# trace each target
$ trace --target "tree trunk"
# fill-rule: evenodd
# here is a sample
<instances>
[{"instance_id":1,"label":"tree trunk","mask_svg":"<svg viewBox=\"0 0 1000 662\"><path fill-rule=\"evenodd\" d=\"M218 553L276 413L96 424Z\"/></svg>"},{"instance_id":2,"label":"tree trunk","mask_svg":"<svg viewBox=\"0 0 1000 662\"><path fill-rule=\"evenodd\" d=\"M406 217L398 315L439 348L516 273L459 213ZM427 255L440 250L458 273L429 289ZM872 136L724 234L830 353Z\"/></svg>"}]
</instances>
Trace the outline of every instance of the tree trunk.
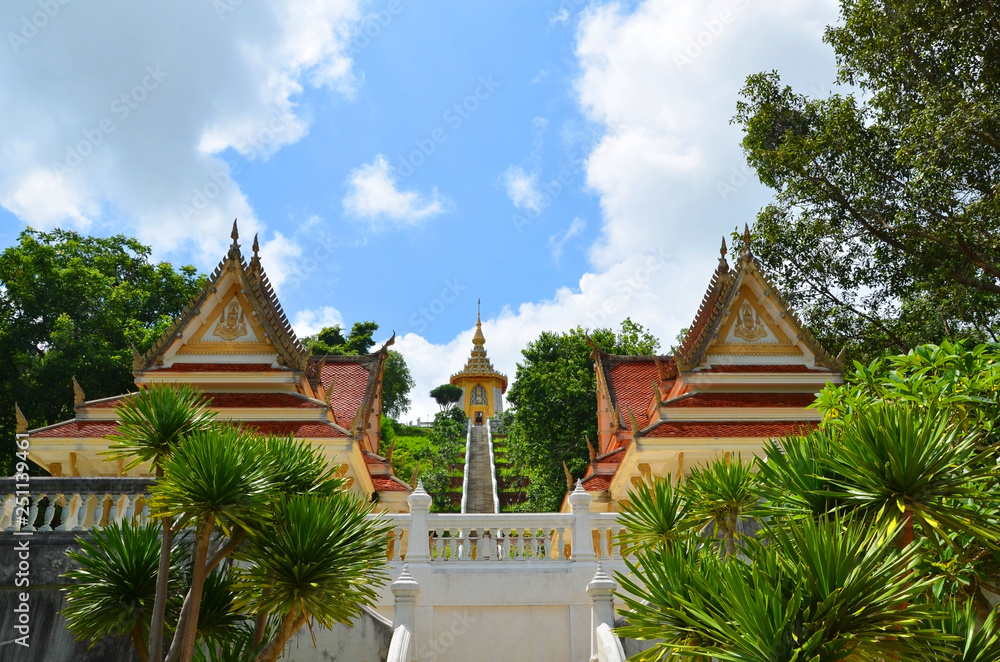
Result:
<instances>
[{"instance_id":1,"label":"tree trunk","mask_svg":"<svg viewBox=\"0 0 1000 662\"><path fill-rule=\"evenodd\" d=\"M149 656L143 636L141 625L137 623L130 632L130 638L136 650L139 662L149 662Z\"/></svg>"},{"instance_id":2,"label":"tree trunk","mask_svg":"<svg viewBox=\"0 0 1000 662\"><path fill-rule=\"evenodd\" d=\"M163 660L163 637L165 621L165 613L169 581L169 574L173 537L174 533L172 529L173 517L163 517L162 522L162 531L161 546L156 589L150 633L148 654L150 658L156 662Z\"/></svg>"},{"instance_id":3,"label":"tree trunk","mask_svg":"<svg viewBox=\"0 0 1000 662\"><path fill-rule=\"evenodd\" d=\"M257 657L255 662L277 662L288 640L305 624L308 619L308 614L304 613L296 617L294 611L288 613L281 621L278 631L274 638Z\"/></svg>"},{"instance_id":4,"label":"tree trunk","mask_svg":"<svg viewBox=\"0 0 1000 662\"><path fill-rule=\"evenodd\" d=\"M167 657L167 662L191 662L193 656L197 632L197 625L203 589L207 573L206 569L208 553L211 541L211 535L214 528L214 515L209 515L205 521L198 527L192 564L192 583L185 600L180 621Z\"/></svg>"}]
</instances>

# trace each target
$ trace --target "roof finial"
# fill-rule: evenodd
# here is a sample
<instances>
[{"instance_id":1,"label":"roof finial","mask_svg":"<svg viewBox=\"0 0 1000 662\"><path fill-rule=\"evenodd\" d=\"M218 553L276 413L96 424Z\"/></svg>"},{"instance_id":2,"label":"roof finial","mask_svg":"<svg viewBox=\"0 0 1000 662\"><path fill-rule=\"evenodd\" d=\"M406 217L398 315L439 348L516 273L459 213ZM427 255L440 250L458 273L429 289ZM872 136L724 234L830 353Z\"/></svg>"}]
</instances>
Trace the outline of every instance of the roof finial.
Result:
<instances>
[{"instance_id":1,"label":"roof finial","mask_svg":"<svg viewBox=\"0 0 1000 662\"><path fill-rule=\"evenodd\" d=\"M477 325L481 325L481 299L477 299Z\"/></svg>"},{"instance_id":2,"label":"roof finial","mask_svg":"<svg viewBox=\"0 0 1000 662\"><path fill-rule=\"evenodd\" d=\"M746 223L743 237L744 247L744 251L750 253L750 247L751 235L748 223Z\"/></svg>"},{"instance_id":3,"label":"roof finial","mask_svg":"<svg viewBox=\"0 0 1000 662\"><path fill-rule=\"evenodd\" d=\"M234 242L238 240L239 236L238 228L237 223L237 219L234 219L233 228L232 227L231 237Z\"/></svg>"},{"instance_id":4,"label":"roof finial","mask_svg":"<svg viewBox=\"0 0 1000 662\"><path fill-rule=\"evenodd\" d=\"M258 235L259 234L255 233L254 238L253 245L252 247L254 255L256 256L259 251L259 246Z\"/></svg>"},{"instance_id":5,"label":"roof finial","mask_svg":"<svg viewBox=\"0 0 1000 662\"><path fill-rule=\"evenodd\" d=\"M15 403L15 409L16 427L15 432L18 434L22 434L28 432L28 421L20 409L17 403Z\"/></svg>"},{"instance_id":6,"label":"roof finial","mask_svg":"<svg viewBox=\"0 0 1000 662\"><path fill-rule=\"evenodd\" d=\"M721 247L720 252L720 257L724 259L727 253L727 244L726 246L725 236L723 236L722 239Z\"/></svg>"}]
</instances>

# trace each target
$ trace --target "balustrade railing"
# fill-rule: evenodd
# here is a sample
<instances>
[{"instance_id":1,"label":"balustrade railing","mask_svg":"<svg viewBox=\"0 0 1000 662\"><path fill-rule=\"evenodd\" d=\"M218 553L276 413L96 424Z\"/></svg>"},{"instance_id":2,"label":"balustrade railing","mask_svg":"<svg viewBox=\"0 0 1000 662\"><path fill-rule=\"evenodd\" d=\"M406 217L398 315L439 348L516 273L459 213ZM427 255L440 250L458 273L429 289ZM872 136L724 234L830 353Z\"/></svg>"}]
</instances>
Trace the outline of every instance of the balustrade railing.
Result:
<instances>
[{"instance_id":1,"label":"balustrade railing","mask_svg":"<svg viewBox=\"0 0 1000 662\"><path fill-rule=\"evenodd\" d=\"M148 497L149 488L155 481L149 478L107 477L32 477L26 482L17 482L9 478L0 479L0 531L35 531L39 532L62 531L84 531L103 528L112 522L128 521L134 523L144 523L149 517Z\"/></svg>"},{"instance_id":2,"label":"balustrade railing","mask_svg":"<svg viewBox=\"0 0 1000 662\"><path fill-rule=\"evenodd\" d=\"M432 514L427 517L430 561L434 563L455 562L541 562L562 560L570 558L573 516L565 514L523 514Z\"/></svg>"}]
</instances>

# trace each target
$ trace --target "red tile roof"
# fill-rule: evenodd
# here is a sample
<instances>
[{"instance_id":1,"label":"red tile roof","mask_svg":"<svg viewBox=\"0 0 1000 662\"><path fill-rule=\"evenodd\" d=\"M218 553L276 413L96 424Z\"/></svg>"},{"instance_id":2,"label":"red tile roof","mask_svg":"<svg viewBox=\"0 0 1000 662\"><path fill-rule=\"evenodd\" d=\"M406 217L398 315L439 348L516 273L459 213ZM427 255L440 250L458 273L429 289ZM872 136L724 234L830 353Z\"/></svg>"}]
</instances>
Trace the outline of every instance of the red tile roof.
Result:
<instances>
[{"instance_id":1,"label":"red tile roof","mask_svg":"<svg viewBox=\"0 0 1000 662\"><path fill-rule=\"evenodd\" d=\"M233 422L241 427L255 431L261 434L272 434L282 436L292 435L296 437L319 438L346 438L345 434L331 425L318 421L236 421ZM101 438L115 433L119 424L115 421L85 421L71 420L31 433L31 438Z\"/></svg>"},{"instance_id":2,"label":"red tile roof","mask_svg":"<svg viewBox=\"0 0 1000 662\"><path fill-rule=\"evenodd\" d=\"M282 368L274 368L271 364L263 363L176 363L171 366L158 368L149 372L259 372L284 372L289 370Z\"/></svg>"},{"instance_id":3,"label":"red tile roof","mask_svg":"<svg viewBox=\"0 0 1000 662\"><path fill-rule=\"evenodd\" d=\"M582 485L585 490L593 492L607 490L611 483L613 476L611 475L601 474L603 475L593 475L582 480Z\"/></svg>"},{"instance_id":4,"label":"red tile roof","mask_svg":"<svg viewBox=\"0 0 1000 662\"><path fill-rule=\"evenodd\" d=\"M801 364L770 364L768 365L714 365L706 369L695 371L690 374L713 373L830 373L830 370L820 369L813 369Z\"/></svg>"},{"instance_id":5,"label":"red tile roof","mask_svg":"<svg viewBox=\"0 0 1000 662\"><path fill-rule=\"evenodd\" d=\"M411 488L403 483L397 478L393 476L372 476L371 478L376 491L385 491L408 492Z\"/></svg>"},{"instance_id":6,"label":"red tile roof","mask_svg":"<svg viewBox=\"0 0 1000 662\"><path fill-rule=\"evenodd\" d=\"M332 381L332 394L330 400L337 423L345 427L349 426L363 403L370 372L359 362L324 363L321 373L321 379L324 389L329 390Z\"/></svg>"},{"instance_id":7,"label":"red tile roof","mask_svg":"<svg viewBox=\"0 0 1000 662\"><path fill-rule=\"evenodd\" d=\"M70 420L31 433L31 438L101 438L113 434L117 431L118 423L114 421L84 421Z\"/></svg>"},{"instance_id":8,"label":"red tile roof","mask_svg":"<svg viewBox=\"0 0 1000 662\"><path fill-rule=\"evenodd\" d=\"M386 465L387 463L386 459L382 457L366 451L364 451L363 455L366 465Z\"/></svg>"},{"instance_id":9,"label":"red tile roof","mask_svg":"<svg viewBox=\"0 0 1000 662\"><path fill-rule=\"evenodd\" d=\"M646 426L649 422L647 412L654 395L653 379L658 382L658 370L651 356L648 360L620 362L610 368L611 385L622 420L628 421L628 412L629 408L637 420L640 429Z\"/></svg>"},{"instance_id":10,"label":"red tile roof","mask_svg":"<svg viewBox=\"0 0 1000 662\"><path fill-rule=\"evenodd\" d=\"M760 407L778 407L803 408L815 402L815 394L809 393L776 393L697 393L665 402L664 407L671 408L711 407L719 408L730 407L737 408Z\"/></svg>"},{"instance_id":11,"label":"red tile roof","mask_svg":"<svg viewBox=\"0 0 1000 662\"><path fill-rule=\"evenodd\" d=\"M249 429L261 434L272 434L278 436L286 436L291 435L298 438L346 438L345 433L329 424L318 421L232 421L245 429Z\"/></svg>"},{"instance_id":12,"label":"red tile roof","mask_svg":"<svg viewBox=\"0 0 1000 662\"><path fill-rule=\"evenodd\" d=\"M286 392L284 393L205 393L204 395L208 400L211 408L326 408L323 404L315 402L296 394ZM129 397L124 395L117 398L112 398L85 405L89 408L113 408Z\"/></svg>"},{"instance_id":13,"label":"red tile roof","mask_svg":"<svg viewBox=\"0 0 1000 662\"><path fill-rule=\"evenodd\" d=\"M810 421L665 421L642 435L648 438L705 438L758 437L762 438L779 437L797 434L815 427L818 423Z\"/></svg>"}]
</instances>

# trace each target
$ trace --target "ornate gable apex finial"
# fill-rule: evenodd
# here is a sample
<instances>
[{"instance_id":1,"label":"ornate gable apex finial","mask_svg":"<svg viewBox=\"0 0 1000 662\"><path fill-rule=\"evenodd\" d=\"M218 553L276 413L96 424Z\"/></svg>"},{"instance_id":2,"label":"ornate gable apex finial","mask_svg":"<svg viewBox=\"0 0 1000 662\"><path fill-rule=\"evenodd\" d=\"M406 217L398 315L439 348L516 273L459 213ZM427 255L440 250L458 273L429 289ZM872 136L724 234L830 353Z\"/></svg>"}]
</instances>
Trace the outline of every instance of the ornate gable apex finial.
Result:
<instances>
[{"instance_id":1,"label":"ornate gable apex finial","mask_svg":"<svg viewBox=\"0 0 1000 662\"><path fill-rule=\"evenodd\" d=\"M238 226L238 222L237 224L238 219L234 219L234 221L231 233L231 237L234 243L238 241L239 237Z\"/></svg>"},{"instance_id":2,"label":"ornate gable apex finial","mask_svg":"<svg viewBox=\"0 0 1000 662\"><path fill-rule=\"evenodd\" d=\"M15 402L16 434L22 434L28 432L28 421L20 409L18 404Z\"/></svg>"},{"instance_id":3,"label":"ornate gable apex finial","mask_svg":"<svg viewBox=\"0 0 1000 662\"><path fill-rule=\"evenodd\" d=\"M85 394L81 386L74 375L72 378L72 384L74 392L74 408L78 407L84 403L86 399Z\"/></svg>"},{"instance_id":4,"label":"ornate gable apex finial","mask_svg":"<svg viewBox=\"0 0 1000 662\"><path fill-rule=\"evenodd\" d=\"M259 255L259 244L258 235L259 234L255 233L252 247L253 251L253 255L250 262L250 269L253 271L260 271L261 265Z\"/></svg>"},{"instance_id":5,"label":"ornate gable apex finial","mask_svg":"<svg viewBox=\"0 0 1000 662\"><path fill-rule=\"evenodd\" d=\"M751 252L750 250L751 234L748 223L745 223L745 228L743 236L743 251L745 255L749 255Z\"/></svg>"}]
</instances>

